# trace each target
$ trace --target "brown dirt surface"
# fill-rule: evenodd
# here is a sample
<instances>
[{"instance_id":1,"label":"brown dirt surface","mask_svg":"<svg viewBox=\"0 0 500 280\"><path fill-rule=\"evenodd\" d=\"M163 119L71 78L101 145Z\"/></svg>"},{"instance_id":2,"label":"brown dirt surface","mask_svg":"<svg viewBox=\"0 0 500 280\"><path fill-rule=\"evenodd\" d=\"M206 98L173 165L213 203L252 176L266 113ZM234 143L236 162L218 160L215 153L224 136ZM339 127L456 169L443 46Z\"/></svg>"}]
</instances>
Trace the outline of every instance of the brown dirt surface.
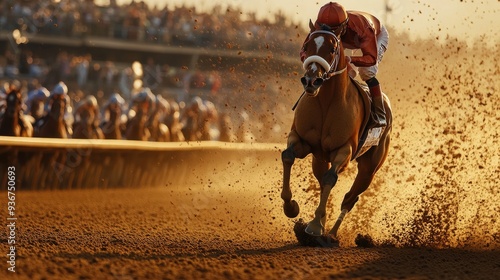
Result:
<instances>
[{"instance_id":1,"label":"brown dirt surface","mask_svg":"<svg viewBox=\"0 0 500 280\"><path fill-rule=\"evenodd\" d=\"M494 279L499 273L500 252L452 249L376 247L372 248L359 248L352 246L333 248L315 248L299 246L293 237L292 222L282 217L274 206L275 202L266 197L259 191L238 191L228 188L219 188L217 194L203 195L202 189L177 186L170 189L81 190L67 191L38 191L18 193L18 257L15 275L2 268L0 275L1 279L302 279L306 278L371 279L379 278L392 279ZM2 230L2 252L6 251L5 232Z\"/></svg>"}]
</instances>

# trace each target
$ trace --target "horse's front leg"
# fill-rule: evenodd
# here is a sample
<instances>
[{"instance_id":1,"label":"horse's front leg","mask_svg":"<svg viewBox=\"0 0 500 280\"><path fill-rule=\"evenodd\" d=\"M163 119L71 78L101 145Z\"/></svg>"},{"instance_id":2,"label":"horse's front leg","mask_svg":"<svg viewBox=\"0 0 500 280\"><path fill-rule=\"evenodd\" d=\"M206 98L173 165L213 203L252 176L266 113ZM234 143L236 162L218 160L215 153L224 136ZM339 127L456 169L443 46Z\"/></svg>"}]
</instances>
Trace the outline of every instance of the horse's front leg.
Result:
<instances>
[{"instance_id":1,"label":"horse's front leg","mask_svg":"<svg viewBox=\"0 0 500 280\"><path fill-rule=\"evenodd\" d=\"M281 196L284 202L283 206L285 215L290 218L295 218L299 213L299 208L298 203L294 200L292 200L292 194L290 186L290 182L291 170L293 163L294 165L295 158L303 158L310 153L310 146L303 143L297 133L293 130L289 133L287 148L282 152L283 174L283 186Z\"/></svg>"},{"instance_id":2,"label":"horse's front leg","mask_svg":"<svg viewBox=\"0 0 500 280\"><path fill-rule=\"evenodd\" d=\"M331 163L331 167L325 173L321 181L321 188L320 201L315 213L313 220L311 220L305 230L309 235L319 236L323 234L324 229L326 221L326 208L329 195L336 183L338 178L338 174L344 169L346 168L350 160L352 154L352 150L350 145L345 145L330 155L330 159Z\"/></svg>"}]
</instances>

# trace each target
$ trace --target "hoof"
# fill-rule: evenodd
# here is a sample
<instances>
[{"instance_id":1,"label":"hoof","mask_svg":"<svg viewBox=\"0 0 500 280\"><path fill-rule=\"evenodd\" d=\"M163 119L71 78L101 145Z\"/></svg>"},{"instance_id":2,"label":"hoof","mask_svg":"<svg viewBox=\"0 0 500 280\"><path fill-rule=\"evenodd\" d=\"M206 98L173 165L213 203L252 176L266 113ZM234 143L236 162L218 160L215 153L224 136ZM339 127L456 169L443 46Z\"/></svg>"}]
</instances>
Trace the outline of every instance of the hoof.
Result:
<instances>
[{"instance_id":1,"label":"hoof","mask_svg":"<svg viewBox=\"0 0 500 280\"><path fill-rule=\"evenodd\" d=\"M323 235L323 227L320 223L316 222L314 220L310 222L305 229L305 232L310 235L315 236L319 236Z\"/></svg>"},{"instance_id":2,"label":"hoof","mask_svg":"<svg viewBox=\"0 0 500 280\"><path fill-rule=\"evenodd\" d=\"M369 248L375 247L375 243L370 235L367 234L367 235L358 234L356 238L355 239L355 243L358 247Z\"/></svg>"},{"instance_id":3,"label":"hoof","mask_svg":"<svg viewBox=\"0 0 500 280\"><path fill-rule=\"evenodd\" d=\"M289 201L291 202L285 202L283 206L284 211L285 215L289 218L294 218L298 216L300 210L299 207L298 203L294 200Z\"/></svg>"},{"instance_id":4,"label":"hoof","mask_svg":"<svg viewBox=\"0 0 500 280\"><path fill-rule=\"evenodd\" d=\"M339 242L337 238L330 234L326 234L316 238L319 245L319 247L330 248L335 248L339 247Z\"/></svg>"},{"instance_id":5,"label":"hoof","mask_svg":"<svg viewBox=\"0 0 500 280\"><path fill-rule=\"evenodd\" d=\"M295 223L294 229L293 229L298 242L303 246L314 247L319 247L332 248L339 247L339 243L337 239L330 234L318 236L313 236L307 233L306 233L305 229L308 225L301 219Z\"/></svg>"}]
</instances>

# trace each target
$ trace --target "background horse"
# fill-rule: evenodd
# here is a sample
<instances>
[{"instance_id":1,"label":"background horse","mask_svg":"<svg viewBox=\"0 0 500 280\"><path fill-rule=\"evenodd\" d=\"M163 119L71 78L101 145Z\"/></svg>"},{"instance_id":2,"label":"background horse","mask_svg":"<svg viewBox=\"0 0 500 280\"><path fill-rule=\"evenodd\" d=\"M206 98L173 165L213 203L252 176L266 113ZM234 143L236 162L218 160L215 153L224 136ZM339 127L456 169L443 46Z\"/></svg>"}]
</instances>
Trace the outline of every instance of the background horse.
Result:
<instances>
[{"instance_id":1,"label":"background horse","mask_svg":"<svg viewBox=\"0 0 500 280\"><path fill-rule=\"evenodd\" d=\"M35 123L44 116L45 111L44 110L44 106L45 102L50 95L50 92L44 87L40 86L29 93L28 98L26 102L28 109L29 114L32 116L33 120L33 124Z\"/></svg>"},{"instance_id":2,"label":"background horse","mask_svg":"<svg viewBox=\"0 0 500 280\"><path fill-rule=\"evenodd\" d=\"M133 105L135 104L136 110L129 110L129 119L127 123L126 132L126 140L137 140L146 141L150 138L150 133L146 126L148 115L153 105L153 101L156 98L147 87L139 93L135 95L132 99L132 105L130 108L134 107Z\"/></svg>"},{"instance_id":3,"label":"background horse","mask_svg":"<svg viewBox=\"0 0 500 280\"><path fill-rule=\"evenodd\" d=\"M54 138L68 138L68 132L64 118L65 113L68 100L67 101L66 95L61 94L57 94L51 96L48 100L50 109L45 116L35 123L34 135L35 137Z\"/></svg>"},{"instance_id":4,"label":"background horse","mask_svg":"<svg viewBox=\"0 0 500 280\"><path fill-rule=\"evenodd\" d=\"M303 158L312 153L312 163L313 173L320 185L320 201L313 218L307 225L305 232L310 236L320 236L324 234L326 223L326 207L328 198L332 189L336 184L339 175L348 165L351 160L357 159L358 165L357 175L352 186L343 199L341 206L341 214L333 227L327 235L337 241L337 232L340 225L347 212L351 211L359 197L368 187L387 156L390 139L392 120L391 112L387 97L384 96L386 104L388 125L381 135L378 145L372 147L363 153L358 155L360 140L369 117L369 104L365 104L363 96L358 90L356 82L350 79L346 70L347 64L344 55L344 49L337 35L330 30L315 30L311 24L311 32L305 44L306 58L303 65L305 73L301 80L304 87L304 94L298 101L291 130L288 137L287 149L282 152L283 172L283 187L281 196L284 201L284 213L291 218L296 217L299 213L298 203L292 199L292 193L290 187L290 174L295 158Z\"/></svg>"},{"instance_id":5,"label":"background horse","mask_svg":"<svg viewBox=\"0 0 500 280\"><path fill-rule=\"evenodd\" d=\"M146 122L146 126L150 133L150 137L149 140L151 141L166 142L170 141L170 135L169 128L163 122L164 117L170 113L170 104L164 99L160 95L156 95L156 103L155 107L153 111Z\"/></svg>"},{"instance_id":6,"label":"background horse","mask_svg":"<svg viewBox=\"0 0 500 280\"><path fill-rule=\"evenodd\" d=\"M29 120L29 116L24 115L22 111L23 102L22 101L22 96L20 90L12 87L5 97L6 99L5 110L0 117L0 136L31 137L33 133L33 127L31 121ZM0 151L0 158L2 158L0 166L6 170L7 166L22 166L31 158L30 153L25 151L7 148ZM6 184L6 176L5 179L0 181L4 187ZM21 174L28 170L21 168Z\"/></svg>"},{"instance_id":7,"label":"background horse","mask_svg":"<svg viewBox=\"0 0 500 280\"><path fill-rule=\"evenodd\" d=\"M174 101L170 101L169 103L170 105L170 109L168 113L168 114L164 117L163 122L169 129L170 133L170 141L175 142L180 142L185 141L185 138L183 133L182 132L182 128L180 108L178 103Z\"/></svg>"},{"instance_id":8,"label":"background horse","mask_svg":"<svg viewBox=\"0 0 500 280\"><path fill-rule=\"evenodd\" d=\"M103 115L105 119L100 125L102 131L105 139L122 139L122 133L125 129L124 121L122 123L122 107L125 102L123 98L118 94L116 92L107 102L104 106L103 111Z\"/></svg>"},{"instance_id":9,"label":"background horse","mask_svg":"<svg viewBox=\"0 0 500 280\"><path fill-rule=\"evenodd\" d=\"M30 121L27 119L22 111L23 102L22 97L20 90L13 88L7 93L6 98L6 106L5 111L0 118L0 135L5 136L14 136L31 137L33 134L33 127Z\"/></svg>"},{"instance_id":10,"label":"background horse","mask_svg":"<svg viewBox=\"0 0 500 280\"><path fill-rule=\"evenodd\" d=\"M181 129L186 141L196 141L200 140L202 135L200 127L203 121L203 117L206 109L201 98L197 97L194 97L189 105L185 109L181 117L182 129Z\"/></svg>"},{"instance_id":11,"label":"background horse","mask_svg":"<svg viewBox=\"0 0 500 280\"><path fill-rule=\"evenodd\" d=\"M214 141L219 139L220 137L219 118L219 114L215 105L213 102L206 100L204 102L205 108L206 108L202 119L200 124L201 136L201 140L206 140L204 141L212 140Z\"/></svg>"},{"instance_id":12,"label":"background horse","mask_svg":"<svg viewBox=\"0 0 500 280\"><path fill-rule=\"evenodd\" d=\"M104 139L104 135L101 129L98 125L98 118L99 110L96 98L93 96L88 96L83 102L76 110L75 115L75 123L73 127L73 138L78 139Z\"/></svg>"}]
</instances>

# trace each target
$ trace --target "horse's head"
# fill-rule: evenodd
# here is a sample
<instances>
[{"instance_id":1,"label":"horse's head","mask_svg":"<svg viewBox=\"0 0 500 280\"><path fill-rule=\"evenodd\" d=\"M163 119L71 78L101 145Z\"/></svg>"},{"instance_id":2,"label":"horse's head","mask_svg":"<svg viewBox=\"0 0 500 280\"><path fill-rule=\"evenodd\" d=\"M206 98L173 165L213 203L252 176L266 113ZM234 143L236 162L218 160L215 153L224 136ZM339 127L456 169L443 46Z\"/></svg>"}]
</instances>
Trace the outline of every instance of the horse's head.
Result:
<instances>
[{"instance_id":1,"label":"horse's head","mask_svg":"<svg viewBox=\"0 0 500 280\"><path fill-rule=\"evenodd\" d=\"M89 95L76 110L75 119L87 125L91 125L95 120L97 118L98 112L98 105L97 100L93 95Z\"/></svg>"},{"instance_id":2,"label":"horse's head","mask_svg":"<svg viewBox=\"0 0 500 280\"><path fill-rule=\"evenodd\" d=\"M20 90L16 89L12 89L7 95L6 100L6 114L11 117L20 112L22 109L23 104L22 97Z\"/></svg>"},{"instance_id":3,"label":"horse's head","mask_svg":"<svg viewBox=\"0 0 500 280\"><path fill-rule=\"evenodd\" d=\"M29 93L28 99L26 102L28 106L28 110L31 115L36 119L40 118L43 116L44 112L44 104L47 99L50 95L50 92L44 87L40 87L36 89Z\"/></svg>"},{"instance_id":4,"label":"horse's head","mask_svg":"<svg viewBox=\"0 0 500 280\"><path fill-rule=\"evenodd\" d=\"M156 97L149 88L143 88L141 91L132 97L132 105L136 105L137 111L137 113L141 115L142 116L147 116L150 112L154 110L155 103Z\"/></svg>"},{"instance_id":5,"label":"horse's head","mask_svg":"<svg viewBox=\"0 0 500 280\"><path fill-rule=\"evenodd\" d=\"M338 71L337 67L344 66L344 61L340 62L340 58L343 56L340 38L326 26L324 26L319 30L314 30L312 29L304 45L305 58L303 63L303 67L305 71L304 75L301 79L305 92L310 95L315 96L317 95L321 86L324 82L332 77L332 76L340 74L345 71L345 67Z\"/></svg>"},{"instance_id":6,"label":"horse's head","mask_svg":"<svg viewBox=\"0 0 500 280\"><path fill-rule=\"evenodd\" d=\"M104 109L103 115L109 114L109 119L115 121L120 119L125 101L118 93L114 93L104 105L103 107Z\"/></svg>"},{"instance_id":7,"label":"horse's head","mask_svg":"<svg viewBox=\"0 0 500 280\"><path fill-rule=\"evenodd\" d=\"M50 109L49 113L52 117L53 118L57 120L60 119L62 120L66 111L67 101L66 95L58 94L53 94L49 99L49 103Z\"/></svg>"}]
</instances>

